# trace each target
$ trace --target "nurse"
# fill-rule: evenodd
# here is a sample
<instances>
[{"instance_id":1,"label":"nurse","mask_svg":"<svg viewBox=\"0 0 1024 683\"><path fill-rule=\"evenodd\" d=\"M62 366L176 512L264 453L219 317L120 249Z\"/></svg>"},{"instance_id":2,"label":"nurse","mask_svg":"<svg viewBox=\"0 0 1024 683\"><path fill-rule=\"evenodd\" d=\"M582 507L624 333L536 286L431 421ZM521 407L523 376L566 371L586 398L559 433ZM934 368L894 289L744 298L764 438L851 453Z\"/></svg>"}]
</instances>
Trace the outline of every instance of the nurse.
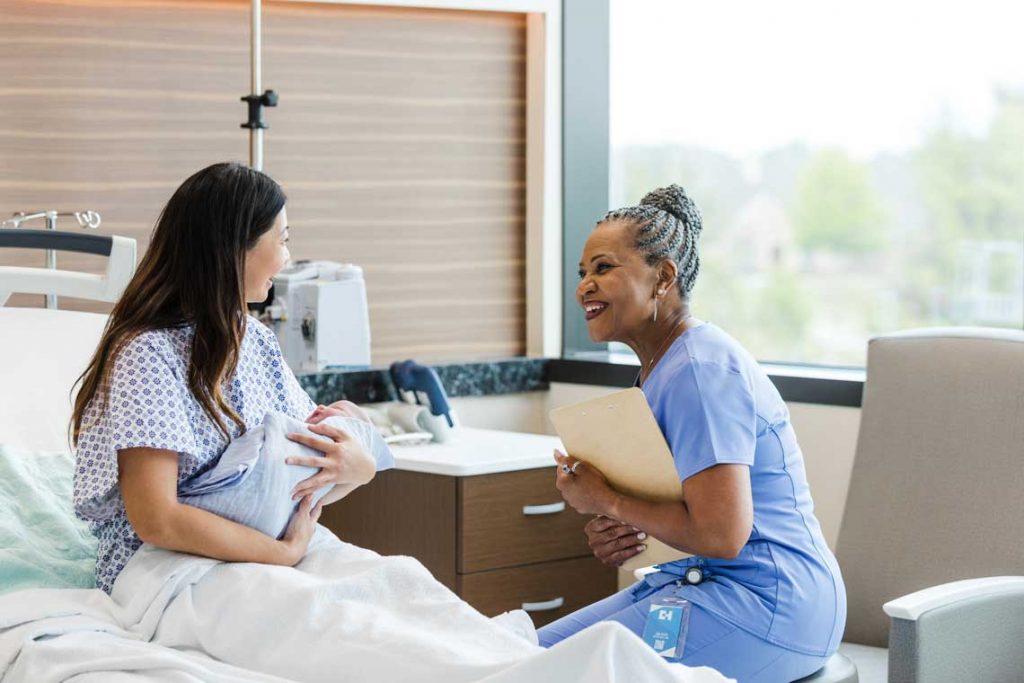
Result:
<instances>
[{"instance_id":1,"label":"nurse","mask_svg":"<svg viewBox=\"0 0 1024 683\"><path fill-rule=\"evenodd\" d=\"M802 456L784 401L754 358L723 330L692 315L689 298L699 271L698 240L703 226L700 212L681 187L675 185L650 192L639 205L610 212L597 224L583 251L576 294L593 340L624 342L636 352L642 365L637 380L673 453L684 502L653 503L623 495L611 488L597 469L558 452L557 486L566 501L580 513L596 515L585 527L592 552L604 563L615 567L645 549L644 541L650 536L693 556L658 566L658 571L627 589L540 629L541 643L548 647L599 621L613 620L642 635L651 602L670 596L681 596L692 604L688 635L681 661L690 666L710 666L741 682L792 681L819 670L838 647L846 621L846 595L840 572L815 516Z\"/></svg>"}]
</instances>

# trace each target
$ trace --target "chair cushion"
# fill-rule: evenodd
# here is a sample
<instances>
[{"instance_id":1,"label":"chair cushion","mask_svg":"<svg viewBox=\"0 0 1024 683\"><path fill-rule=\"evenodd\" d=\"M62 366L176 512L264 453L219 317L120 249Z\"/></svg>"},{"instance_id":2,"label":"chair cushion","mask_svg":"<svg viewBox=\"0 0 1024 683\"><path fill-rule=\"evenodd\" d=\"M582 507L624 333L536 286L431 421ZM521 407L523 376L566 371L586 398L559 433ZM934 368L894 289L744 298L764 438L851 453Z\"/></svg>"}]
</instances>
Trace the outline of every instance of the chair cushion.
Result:
<instances>
[{"instance_id":1,"label":"chair cushion","mask_svg":"<svg viewBox=\"0 0 1024 683\"><path fill-rule=\"evenodd\" d=\"M849 659L840 653L836 653L827 661L825 666L817 672L794 683L858 683L859 679L857 669Z\"/></svg>"}]
</instances>

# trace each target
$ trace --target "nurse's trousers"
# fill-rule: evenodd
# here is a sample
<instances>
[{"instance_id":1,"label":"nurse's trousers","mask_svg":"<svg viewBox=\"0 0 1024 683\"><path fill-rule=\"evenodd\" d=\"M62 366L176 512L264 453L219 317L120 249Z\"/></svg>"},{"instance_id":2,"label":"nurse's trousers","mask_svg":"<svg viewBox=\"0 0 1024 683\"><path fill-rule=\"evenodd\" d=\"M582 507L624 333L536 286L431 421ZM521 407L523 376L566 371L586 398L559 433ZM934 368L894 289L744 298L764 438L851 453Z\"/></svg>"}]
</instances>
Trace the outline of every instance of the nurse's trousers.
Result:
<instances>
[{"instance_id":1,"label":"nurse's trousers","mask_svg":"<svg viewBox=\"0 0 1024 683\"><path fill-rule=\"evenodd\" d=\"M741 683L789 683L814 673L825 665L828 657L803 654L768 642L722 620L696 604L691 603L690 620L682 659L671 660L690 666L708 666ZM622 624L638 636L642 636L651 602L674 594L675 584L669 584L654 594L635 602L630 588L579 610L539 629L538 633L541 646L549 647L600 621L614 621Z\"/></svg>"}]
</instances>

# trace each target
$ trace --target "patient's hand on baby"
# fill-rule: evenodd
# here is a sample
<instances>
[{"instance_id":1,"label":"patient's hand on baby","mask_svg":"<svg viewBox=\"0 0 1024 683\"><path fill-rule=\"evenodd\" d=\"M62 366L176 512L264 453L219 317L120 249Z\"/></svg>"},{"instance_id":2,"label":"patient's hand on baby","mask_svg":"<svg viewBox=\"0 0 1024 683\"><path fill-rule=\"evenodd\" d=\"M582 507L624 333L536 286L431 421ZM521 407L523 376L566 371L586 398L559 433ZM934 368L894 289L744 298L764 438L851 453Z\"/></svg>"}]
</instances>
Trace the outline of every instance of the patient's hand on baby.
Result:
<instances>
[{"instance_id":1,"label":"patient's hand on baby","mask_svg":"<svg viewBox=\"0 0 1024 683\"><path fill-rule=\"evenodd\" d=\"M333 403L327 406L319 405L317 407L305 421L309 424L318 424L328 417L337 416L343 416L358 419L368 423L372 423L371 419L365 411L355 404L349 401L342 400Z\"/></svg>"}]
</instances>

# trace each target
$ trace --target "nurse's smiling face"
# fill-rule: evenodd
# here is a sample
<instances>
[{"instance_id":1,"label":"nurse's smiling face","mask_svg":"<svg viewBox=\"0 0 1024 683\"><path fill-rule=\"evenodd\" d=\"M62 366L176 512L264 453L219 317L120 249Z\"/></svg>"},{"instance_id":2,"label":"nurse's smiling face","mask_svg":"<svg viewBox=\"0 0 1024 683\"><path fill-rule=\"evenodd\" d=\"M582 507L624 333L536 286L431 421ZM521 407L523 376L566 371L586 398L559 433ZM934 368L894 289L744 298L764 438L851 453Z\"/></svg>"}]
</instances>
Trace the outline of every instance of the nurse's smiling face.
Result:
<instances>
[{"instance_id":1,"label":"nurse's smiling face","mask_svg":"<svg viewBox=\"0 0 1024 683\"><path fill-rule=\"evenodd\" d=\"M589 334L595 342L617 341L628 342L642 334L647 327L652 314L653 296L658 283L658 269L646 264L644 257L634 248L635 226L622 221L610 221L601 224L593 231L585 245L580 264L580 282L576 290L577 301L585 312Z\"/></svg>"}]
</instances>

